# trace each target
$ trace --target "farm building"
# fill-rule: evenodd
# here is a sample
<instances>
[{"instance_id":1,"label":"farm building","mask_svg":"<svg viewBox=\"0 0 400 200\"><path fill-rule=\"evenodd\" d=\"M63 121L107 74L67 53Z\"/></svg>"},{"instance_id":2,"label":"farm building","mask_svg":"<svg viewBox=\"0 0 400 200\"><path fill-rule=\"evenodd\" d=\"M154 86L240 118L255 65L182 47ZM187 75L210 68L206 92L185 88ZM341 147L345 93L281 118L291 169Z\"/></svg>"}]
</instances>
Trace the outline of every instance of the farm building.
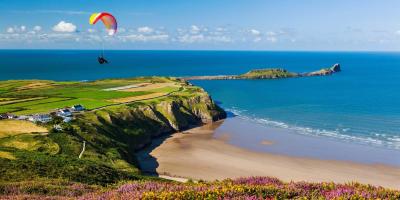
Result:
<instances>
[{"instance_id":1,"label":"farm building","mask_svg":"<svg viewBox=\"0 0 400 200\"><path fill-rule=\"evenodd\" d=\"M68 117L72 116L72 113L70 109L66 108L58 110L57 115L57 116L64 117Z\"/></svg>"},{"instance_id":2,"label":"farm building","mask_svg":"<svg viewBox=\"0 0 400 200\"><path fill-rule=\"evenodd\" d=\"M80 104L72 106L72 110L76 112L83 111L85 110L84 106L83 106Z\"/></svg>"}]
</instances>

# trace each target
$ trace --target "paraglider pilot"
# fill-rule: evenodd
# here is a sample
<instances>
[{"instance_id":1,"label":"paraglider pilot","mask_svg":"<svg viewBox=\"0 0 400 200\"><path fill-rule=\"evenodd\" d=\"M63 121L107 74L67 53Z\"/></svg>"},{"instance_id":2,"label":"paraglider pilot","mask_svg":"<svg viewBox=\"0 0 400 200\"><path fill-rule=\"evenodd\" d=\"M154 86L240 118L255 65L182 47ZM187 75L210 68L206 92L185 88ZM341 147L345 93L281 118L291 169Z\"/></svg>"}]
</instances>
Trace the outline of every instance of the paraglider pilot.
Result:
<instances>
[{"instance_id":1,"label":"paraglider pilot","mask_svg":"<svg viewBox=\"0 0 400 200\"><path fill-rule=\"evenodd\" d=\"M99 64L108 64L108 62L103 56L103 55L99 57L98 56L98 60Z\"/></svg>"}]
</instances>

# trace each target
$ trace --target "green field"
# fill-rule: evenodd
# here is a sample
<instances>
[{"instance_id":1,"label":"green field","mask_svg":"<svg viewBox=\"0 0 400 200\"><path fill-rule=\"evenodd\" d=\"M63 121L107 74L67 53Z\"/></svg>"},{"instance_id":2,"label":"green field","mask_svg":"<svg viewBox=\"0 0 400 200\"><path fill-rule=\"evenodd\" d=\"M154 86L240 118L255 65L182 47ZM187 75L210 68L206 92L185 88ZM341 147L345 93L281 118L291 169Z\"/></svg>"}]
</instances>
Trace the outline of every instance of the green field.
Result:
<instances>
[{"instance_id":1,"label":"green field","mask_svg":"<svg viewBox=\"0 0 400 200\"><path fill-rule=\"evenodd\" d=\"M172 86L168 84L164 87L154 89L143 87L143 90L133 91L121 91L117 90L107 91L105 89L141 84L156 84L170 83L174 81L167 78L157 78L116 79L112 79L89 82L61 82L34 80L30 81L20 80L22 81L0 81L0 113L12 113L18 115L36 114L43 113L48 113L57 109L72 106L78 104L83 105L86 109L90 110L110 105L117 104L112 100L125 99L135 99L132 97L139 97L143 95L148 95L158 93L170 93L179 90L180 86Z\"/></svg>"}]
</instances>

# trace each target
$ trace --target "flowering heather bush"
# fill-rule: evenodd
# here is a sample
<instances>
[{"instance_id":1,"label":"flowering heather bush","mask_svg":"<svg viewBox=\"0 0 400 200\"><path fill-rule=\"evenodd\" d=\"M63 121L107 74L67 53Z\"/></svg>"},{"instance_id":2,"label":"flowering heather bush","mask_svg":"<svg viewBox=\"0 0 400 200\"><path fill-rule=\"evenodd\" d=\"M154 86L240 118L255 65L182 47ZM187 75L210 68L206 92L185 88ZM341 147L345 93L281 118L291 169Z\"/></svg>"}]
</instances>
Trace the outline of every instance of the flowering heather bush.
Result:
<instances>
[{"instance_id":1,"label":"flowering heather bush","mask_svg":"<svg viewBox=\"0 0 400 200\"><path fill-rule=\"evenodd\" d=\"M28 194L14 193L20 195L14 196L2 196L5 198L13 197L22 199L28 197L27 199L60 199L77 198L82 200L107 199L135 199L154 200L161 199L165 200L186 199L211 199L226 200L230 199L237 200L281 199L400 199L400 191L391 190L380 187L375 187L356 183L346 184L293 182L285 183L275 178L261 177L251 177L249 178L241 178L233 180L229 180L200 183L183 183L159 181L136 181L124 184L118 187L111 189L91 191L83 188L86 186L81 186L76 189L70 185L69 190L77 190L84 194L78 197L76 193L72 193L65 191L62 195L52 196L45 195L25 196Z\"/></svg>"},{"instance_id":2,"label":"flowering heather bush","mask_svg":"<svg viewBox=\"0 0 400 200\"><path fill-rule=\"evenodd\" d=\"M74 197L76 198L88 193L98 191L100 187L87 185L79 183L75 183L62 180L44 180L40 181L28 181L12 183L0 183L0 199L55 199L65 199Z\"/></svg>"}]
</instances>

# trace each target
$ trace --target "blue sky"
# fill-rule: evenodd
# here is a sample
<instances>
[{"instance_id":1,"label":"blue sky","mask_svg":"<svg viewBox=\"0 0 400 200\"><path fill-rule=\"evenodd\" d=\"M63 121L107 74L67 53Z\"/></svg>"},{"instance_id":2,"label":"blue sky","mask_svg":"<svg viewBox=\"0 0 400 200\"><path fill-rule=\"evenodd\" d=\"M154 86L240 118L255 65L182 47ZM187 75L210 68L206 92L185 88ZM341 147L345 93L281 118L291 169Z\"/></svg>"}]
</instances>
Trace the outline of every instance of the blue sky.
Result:
<instances>
[{"instance_id":1,"label":"blue sky","mask_svg":"<svg viewBox=\"0 0 400 200\"><path fill-rule=\"evenodd\" d=\"M0 48L13 49L29 48L40 49L97 49L103 42L105 47L111 49L165 49L236 50L310 50L349 51L357 50L374 51L400 51L400 0L372 0L368 1L358 0L337 0L333 1L315 0L160 0L56 0L0 0ZM100 23L94 26L88 25L88 19L91 13L103 11L110 12L118 19L119 31L115 36L110 37L104 32L104 28Z\"/></svg>"}]
</instances>

